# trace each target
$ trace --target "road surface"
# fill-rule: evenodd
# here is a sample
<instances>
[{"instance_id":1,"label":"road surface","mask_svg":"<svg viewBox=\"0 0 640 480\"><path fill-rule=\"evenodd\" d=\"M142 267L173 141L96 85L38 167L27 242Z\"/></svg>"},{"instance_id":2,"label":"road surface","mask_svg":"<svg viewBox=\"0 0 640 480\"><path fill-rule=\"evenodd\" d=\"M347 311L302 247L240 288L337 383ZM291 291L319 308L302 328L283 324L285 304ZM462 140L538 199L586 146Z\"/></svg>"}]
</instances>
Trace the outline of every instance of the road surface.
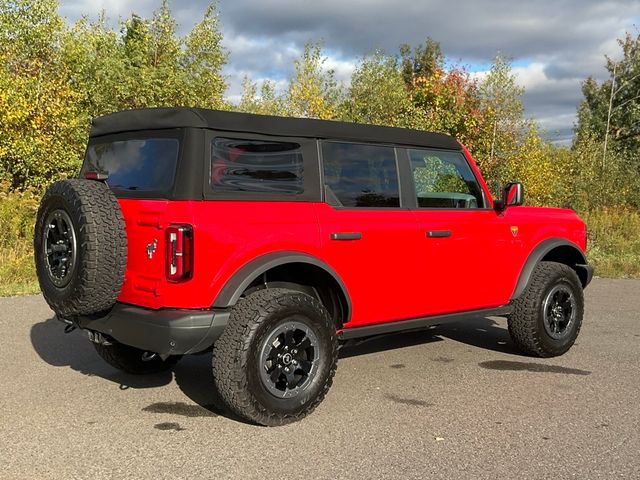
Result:
<instances>
[{"instance_id":1,"label":"road surface","mask_svg":"<svg viewBox=\"0 0 640 480\"><path fill-rule=\"evenodd\" d=\"M543 360L521 356L514 350L503 319L480 319L414 332L375 338L343 348L334 386L317 411L300 423L278 428L255 427L224 415L211 388L210 355L186 357L171 373L137 378L118 372L103 362L80 331L66 335L40 296L0 299L0 406L0 479L132 478L141 479L186 478L364 479L381 478L415 479L576 478L585 479L640 478L640 281L595 279L587 291L586 318L576 346L564 357Z\"/></svg>"}]
</instances>

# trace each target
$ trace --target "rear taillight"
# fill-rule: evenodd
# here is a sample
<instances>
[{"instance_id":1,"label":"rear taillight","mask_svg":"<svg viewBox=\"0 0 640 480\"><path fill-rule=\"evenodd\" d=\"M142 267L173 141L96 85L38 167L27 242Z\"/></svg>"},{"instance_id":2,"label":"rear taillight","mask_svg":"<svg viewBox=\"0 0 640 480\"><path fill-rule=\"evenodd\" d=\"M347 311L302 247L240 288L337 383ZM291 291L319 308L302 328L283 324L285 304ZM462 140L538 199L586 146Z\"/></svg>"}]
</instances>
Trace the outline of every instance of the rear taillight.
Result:
<instances>
[{"instance_id":1,"label":"rear taillight","mask_svg":"<svg viewBox=\"0 0 640 480\"><path fill-rule=\"evenodd\" d=\"M179 282L187 280L191 278L193 271L193 231L191 226L187 225L171 225L166 230L166 276L169 281Z\"/></svg>"}]
</instances>

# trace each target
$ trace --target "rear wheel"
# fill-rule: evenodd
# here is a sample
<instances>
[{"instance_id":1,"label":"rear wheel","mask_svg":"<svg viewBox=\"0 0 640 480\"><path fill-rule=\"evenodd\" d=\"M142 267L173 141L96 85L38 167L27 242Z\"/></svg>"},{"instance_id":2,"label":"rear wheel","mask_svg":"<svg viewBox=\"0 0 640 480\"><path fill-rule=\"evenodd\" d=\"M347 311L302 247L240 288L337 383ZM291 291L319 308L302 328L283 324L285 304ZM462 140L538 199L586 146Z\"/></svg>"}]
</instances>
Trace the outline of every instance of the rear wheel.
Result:
<instances>
[{"instance_id":1,"label":"rear wheel","mask_svg":"<svg viewBox=\"0 0 640 480\"><path fill-rule=\"evenodd\" d=\"M554 262L540 262L535 268L529 283L522 295L514 303L514 310L508 320L509 333L520 350L527 354L542 357L551 357L561 355L568 351L574 343L580 330L584 311L584 299L582 285L575 271L566 265Z\"/></svg>"},{"instance_id":2,"label":"rear wheel","mask_svg":"<svg viewBox=\"0 0 640 480\"><path fill-rule=\"evenodd\" d=\"M109 364L115 368L124 372L137 375L157 373L168 370L174 366L179 360L181 356L170 356L164 360L158 355L151 353L123 344L114 341L113 343L106 345L94 343L94 346L98 354Z\"/></svg>"},{"instance_id":3,"label":"rear wheel","mask_svg":"<svg viewBox=\"0 0 640 480\"><path fill-rule=\"evenodd\" d=\"M276 288L260 290L243 299L233 308L229 322L223 334L216 342L213 353L213 370L215 383L220 396L233 412L249 421L268 426L280 425L296 421L311 413L323 399L331 385L337 363L337 341L335 327L328 312L318 300L306 294L286 289Z\"/></svg>"}]
</instances>

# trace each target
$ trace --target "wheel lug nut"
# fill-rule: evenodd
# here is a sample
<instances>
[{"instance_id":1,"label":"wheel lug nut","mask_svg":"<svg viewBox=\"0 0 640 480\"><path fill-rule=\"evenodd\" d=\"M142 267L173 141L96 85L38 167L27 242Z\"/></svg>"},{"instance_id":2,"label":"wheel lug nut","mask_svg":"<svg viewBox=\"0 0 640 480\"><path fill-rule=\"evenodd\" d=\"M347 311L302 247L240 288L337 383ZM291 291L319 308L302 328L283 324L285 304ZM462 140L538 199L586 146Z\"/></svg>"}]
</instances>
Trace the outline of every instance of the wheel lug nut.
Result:
<instances>
[{"instance_id":1,"label":"wheel lug nut","mask_svg":"<svg viewBox=\"0 0 640 480\"><path fill-rule=\"evenodd\" d=\"M292 351L293 354L296 354L297 352L296 348L295 350L294 348Z\"/></svg>"},{"instance_id":2,"label":"wheel lug nut","mask_svg":"<svg viewBox=\"0 0 640 480\"><path fill-rule=\"evenodd\" d=\"M285 369L285 372L289 373L290 370L287 366Z\"/></svg>"}]
</instances>

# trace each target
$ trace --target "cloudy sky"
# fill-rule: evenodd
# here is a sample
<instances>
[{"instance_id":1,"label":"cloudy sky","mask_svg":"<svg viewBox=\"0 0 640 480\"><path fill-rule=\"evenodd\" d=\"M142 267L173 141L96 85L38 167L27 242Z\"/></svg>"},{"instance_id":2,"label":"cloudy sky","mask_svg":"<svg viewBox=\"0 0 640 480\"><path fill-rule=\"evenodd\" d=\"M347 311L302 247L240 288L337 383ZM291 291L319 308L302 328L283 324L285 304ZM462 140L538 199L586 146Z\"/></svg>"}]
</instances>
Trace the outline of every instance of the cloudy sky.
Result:
<instances>
[{"instance_id":1,"label":"cloudy sky","mask_svg":"<svg viewBox=\"0 0 640 480\"><path fill-rule=\"evenodd\" d=\"M481 76L498 50L512 58L519 81L526 89L525 102L527 115L538 120L553 140L566 141L571 138L576 107L581 98L580 83L586 76L605 77L604 54L615 57L620 55L616 40L627 31L638 35L640 27L640 0L538 0L534 1L496 0L318 0L311 2L296 0L219 0L219 10L226 46L231 56L226 70L230 87L228 94L231 100L238 98L242 78L246 75L255 80L271 79L283 86L292 69L293 62L307 41L323 41L328 58L327 65L335 70L338 79L347 81L358 58L377 48L395 54L400 43L419 44L429 36L440 42L449 61L461 63ZM61 0L61 13L73 22L83 14L94 18L103 7L114 22L135 12L148 17L158 6L161 0ZM172 8L183 32L188 31L202 16L208 2L204 0L186 1L173 0Z\"/></svg>"}]
</instances>

